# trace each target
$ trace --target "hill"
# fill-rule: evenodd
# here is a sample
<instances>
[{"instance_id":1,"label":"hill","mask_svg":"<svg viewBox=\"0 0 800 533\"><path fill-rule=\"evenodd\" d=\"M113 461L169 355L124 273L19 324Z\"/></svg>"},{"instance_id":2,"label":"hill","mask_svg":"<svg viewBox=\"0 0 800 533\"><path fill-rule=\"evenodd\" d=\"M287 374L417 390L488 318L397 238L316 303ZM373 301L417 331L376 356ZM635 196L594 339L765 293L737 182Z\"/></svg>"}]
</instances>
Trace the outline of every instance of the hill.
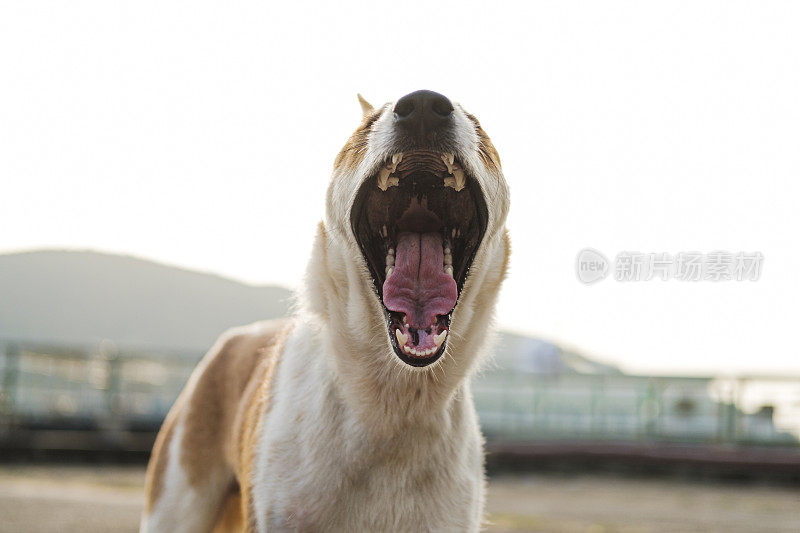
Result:
<instances>
[{"instance_id":1,"label":"hill","mask_svg":"<svg viewBox=\"0 0 800 533\"><path fill-rule=\"evenodd\" d=\"M0 255L0 338L71 344L92 344L104 339L111 339L120 345L205 351L222 331L231 326L286 315L291 292L281 287L247 285L220 276L173 267L138 258L87 251L57 251L53 250Z\"/></svg>"}]
</instances>

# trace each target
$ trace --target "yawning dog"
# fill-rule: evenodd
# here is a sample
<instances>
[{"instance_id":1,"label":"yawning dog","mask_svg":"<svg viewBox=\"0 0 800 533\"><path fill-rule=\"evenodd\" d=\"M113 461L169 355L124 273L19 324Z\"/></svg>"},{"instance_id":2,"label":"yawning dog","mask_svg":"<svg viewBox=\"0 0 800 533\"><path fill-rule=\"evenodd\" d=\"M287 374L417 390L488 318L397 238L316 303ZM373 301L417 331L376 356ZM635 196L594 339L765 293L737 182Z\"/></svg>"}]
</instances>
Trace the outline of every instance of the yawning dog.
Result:
<instances>
[{"instance_id":1,"label":"yawning dog","mask_svg":"<svg viewBox=\"0 0 800 533\"><path fill-rule=\"evenodd\" d=\"M505 224L510 199L496 150L476 119L440 93L417 91L376 109L360 97L363 120L337 157L327 194L325 218L319 226L294 318L258 323L227 332L201 361L161 427L148 469L146 505L140 529L147 532L246 531L476 531L481 527L485 489L483 444L470 391L470 377L487 346L496 297L507 268L509 246Z\"/></svg>"}]
</instances>

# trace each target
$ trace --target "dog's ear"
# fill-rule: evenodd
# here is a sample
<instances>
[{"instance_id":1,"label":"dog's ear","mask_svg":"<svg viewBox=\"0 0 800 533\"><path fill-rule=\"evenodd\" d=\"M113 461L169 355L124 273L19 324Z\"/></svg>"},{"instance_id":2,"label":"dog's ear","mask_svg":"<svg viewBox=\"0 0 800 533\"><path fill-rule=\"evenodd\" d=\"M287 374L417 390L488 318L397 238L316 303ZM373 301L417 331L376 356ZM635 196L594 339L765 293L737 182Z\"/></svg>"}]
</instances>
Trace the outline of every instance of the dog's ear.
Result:
<instances>
[{"instance_id":1,"label":"dog's ear","mask_svg":"<svg viewBox=\"0 0 800 533\"><path fill-rule=\"evenodd\" d=\"M362 115L365 116L373 112L374 110L373 106L363 98L362 94L357 94L358 100L360 104L362 111Z\"/></svg>"}]
</instances>

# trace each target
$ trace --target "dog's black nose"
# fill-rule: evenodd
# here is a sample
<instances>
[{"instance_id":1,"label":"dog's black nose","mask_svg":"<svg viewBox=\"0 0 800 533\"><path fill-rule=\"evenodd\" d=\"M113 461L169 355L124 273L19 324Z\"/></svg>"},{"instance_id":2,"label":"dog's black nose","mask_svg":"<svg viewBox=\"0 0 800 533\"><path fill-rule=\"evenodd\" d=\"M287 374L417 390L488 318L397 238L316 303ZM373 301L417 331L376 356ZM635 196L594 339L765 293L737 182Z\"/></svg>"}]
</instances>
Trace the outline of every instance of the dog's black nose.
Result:
<instances>
[{"instance_id":1,"label":"dog's black nose","mask_svg":"<svg viewBox=\"0 0 800 533\"><path fill-rule=\"evenodd\" d=\"M420 140L425 140L433 133L440 129L449 126L453 119L453 106L449 99L438 93L427 90L419 90L401 98L395 103L394 113L397 126L405 130L413 136L418 136Z\"/></svg>"}]
</instances>

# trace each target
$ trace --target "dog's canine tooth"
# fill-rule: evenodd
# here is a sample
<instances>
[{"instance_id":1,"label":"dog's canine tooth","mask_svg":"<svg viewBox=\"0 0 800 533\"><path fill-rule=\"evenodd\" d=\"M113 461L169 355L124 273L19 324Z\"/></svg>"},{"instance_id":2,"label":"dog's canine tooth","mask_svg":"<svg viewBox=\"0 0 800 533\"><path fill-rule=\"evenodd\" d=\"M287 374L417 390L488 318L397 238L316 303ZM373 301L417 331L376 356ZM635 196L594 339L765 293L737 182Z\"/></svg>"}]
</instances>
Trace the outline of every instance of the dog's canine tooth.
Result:
<instances>
[{"instance_id":1,"label":"dog's canine tooth","mask_svg":"<svg viewBox=\"0 0 800 533\"><path fill-rule=\"evenodd\" d=\"M449 276L453 277L453 269L452 265L446 265L444 268L444 272L448 274Z\"/></svg>"},{"instance_id":2,"label":"dog's canine tooth","mask_svg":"<svg viewBox=\"0 0 800 533\"><path fill-rule=\"evenodd\" d=\"M391 170L395 171L394 170L398 164L402 161L403 153L397 153L392 156L392 164L394 168Z\"/></svg>"},{"instance_id":3,"label":"dog's canine tooth","mask_svg":"<svg viewBox=\"0 0 800 533\"><path fill-rule=\"evenodd\" d=\"M447 167L448 173L453 173L454 167L454 154L450 153L444 153L440 156Z\"/></svg>"},{"instance_id":4,"label":"dog's canine tooth","mask_svg":"<svg viewBox=\"0 0 800 533\"><path fill-rule=\"evenodd\" d=\"M395 335L400 346L405 346L406 343L408 339L408 337L406 334L402 333L400 329L396 329L395 331Z\"/></svg>"},{"instance_id":5,"label":"dog's canine tooth","mask_svg":"<svg viewBox=\"0 0 800 533\"><path fill-rule=\"evenodd\" d=\"M437 347L437 348L441 346L445 339L448 333L448 330L443 330L442 332L436 335L434 335L434 341Z\"/></svg>"},{"instance_id":6,"label":"dog's canine tooth","mask_svg":"<svg viewBox=\"0 0 800 533\"><path fill-rule=\"evenodd\" d=\"M385 270L385 277L388 278L390 277L394 270L394 267L392 266L387 266Z\"/></svg>"},{"instance_id":7,"label":"dog's canine tooth","mask_svg":"<svg viewBox=\"0 0 800 533\"><path fill-rule=\"evenodd\" d=\"M378 178L377 184L380 189L384 191L388 190L389 184L389 177L391 173L391 170L387 168L382 168L379 173Z\"/></svg>"},{"instance_id":8,"label":"dog's canine tooth","mask_svg":"<svg viewBox=\"0 0 800 533\"><path fill-rule=\"evenodd\" d=\"M454 187L457 192L462 190L465 185L465 175L462 169L454 169L453 171L454 183Z\"/></svg>"}]
</instances>

